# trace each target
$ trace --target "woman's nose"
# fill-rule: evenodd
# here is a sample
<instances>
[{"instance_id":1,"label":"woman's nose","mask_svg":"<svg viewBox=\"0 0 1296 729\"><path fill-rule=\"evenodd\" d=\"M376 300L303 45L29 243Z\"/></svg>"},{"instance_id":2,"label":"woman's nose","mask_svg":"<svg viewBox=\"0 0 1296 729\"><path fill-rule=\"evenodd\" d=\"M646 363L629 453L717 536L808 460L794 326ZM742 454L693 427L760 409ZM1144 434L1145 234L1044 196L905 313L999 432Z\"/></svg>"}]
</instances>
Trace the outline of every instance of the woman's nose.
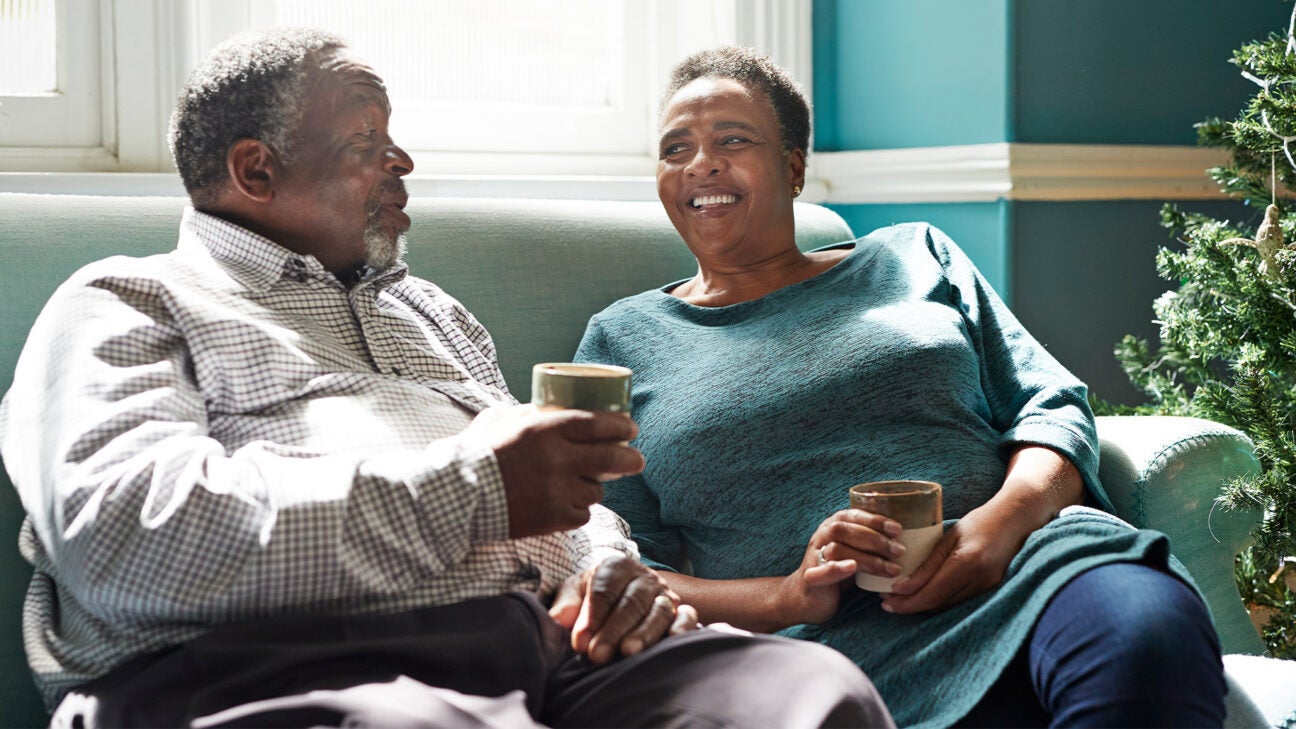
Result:
<instances>
[{"instance_id":1,"label":"woman's nose","mask_svg":"<svg viewBox=\"0 0 1296 729\"><path fill-rule=\"evenodd\" d=\"M705 177L719 173L721 162L719 158L711 153L711 151L703 147L699 147L696 153L689 162L686 168L686 173L692 175Z\"/></svg>"}]
</instances>

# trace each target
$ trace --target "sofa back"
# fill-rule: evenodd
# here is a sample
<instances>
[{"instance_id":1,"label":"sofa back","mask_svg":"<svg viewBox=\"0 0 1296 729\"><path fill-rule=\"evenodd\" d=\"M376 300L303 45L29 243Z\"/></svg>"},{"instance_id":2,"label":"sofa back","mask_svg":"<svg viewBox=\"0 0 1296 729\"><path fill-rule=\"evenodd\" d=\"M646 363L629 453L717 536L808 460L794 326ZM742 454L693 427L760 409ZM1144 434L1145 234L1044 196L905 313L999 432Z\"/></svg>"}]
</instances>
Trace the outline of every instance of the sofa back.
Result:
<instances>
[{"instance_id":1,"label":"sofa back","mask_svg":"<svg viewBox=\"0 0 1296 729\"><path fill-rule=\"evenodd\" d=\"M516 398L528 401L530 368L534 362L567 360L573 354L589 317L616 299L692 275L696 266L658 203L464 198L413 198L406 209L413 221L406 258L414 274L434 281L471 310L494 336L504 374ZM83 264L113 255L141 256L173 250L185 199L176 197L107 197L14 194L0 194L0 267L6 282L0 289L0 392L8 391L17 359L33 321L54 289ZM47 722L28 672L20 640L20 610L31 570L14 547L23 512L6 473L0 470L0 727L31 726ZM820 206L797 203L797 242L806 249L854 238L849 226L835 213Z\"/></svg>"}]
</instances>

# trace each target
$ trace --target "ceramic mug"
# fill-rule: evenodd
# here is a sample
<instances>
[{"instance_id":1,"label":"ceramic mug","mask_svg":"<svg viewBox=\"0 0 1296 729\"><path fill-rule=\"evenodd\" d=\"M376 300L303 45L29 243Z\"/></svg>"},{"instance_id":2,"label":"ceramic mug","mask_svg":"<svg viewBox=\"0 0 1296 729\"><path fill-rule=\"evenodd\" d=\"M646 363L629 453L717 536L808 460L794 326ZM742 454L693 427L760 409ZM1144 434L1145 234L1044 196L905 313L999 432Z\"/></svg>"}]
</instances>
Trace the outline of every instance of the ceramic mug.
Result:
<instances>
[{"instance_id":1,"label":"ceramic mug","mask_svg":"<svg viewBox=\"0 0 1296 729\"><path fill-rule=\"evenodd\" d=\"M898 578L910 575L927 557L943 535L942 491L940 484L928 481L907 480L862 483L849 489L850 507L885 516L900 523L902 530L897 538L907 549L897 561L903 569L898 577L889 577L857 572L855 579L857 586L868 591L887 593Z\"/></svg>"},{"instance_id":2,"label":"ceramic mug","mask_svg":"<svg viewBox=\"0 0 1296 729\"><path fill-rule=\"evenodd\" d=\"M632 372L629 368L612 365L549 362L534 364L532 376L532 403L539 409L576 409L618 412L629 414L631 407L631 380Z\"/></svg>"}]
</instances>

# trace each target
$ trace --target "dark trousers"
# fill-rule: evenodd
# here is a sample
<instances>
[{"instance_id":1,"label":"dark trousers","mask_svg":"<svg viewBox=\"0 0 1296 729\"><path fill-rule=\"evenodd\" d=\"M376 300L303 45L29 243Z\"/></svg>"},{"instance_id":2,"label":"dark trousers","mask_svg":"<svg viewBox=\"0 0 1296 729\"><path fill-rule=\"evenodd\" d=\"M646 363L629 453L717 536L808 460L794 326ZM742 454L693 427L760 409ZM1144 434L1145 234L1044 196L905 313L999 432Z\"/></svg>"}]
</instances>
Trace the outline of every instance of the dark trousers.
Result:
<instances>
[{"instance_id":1,"label":"dark trousers","mask_svg":"<svg viewBox=\"0 0 1296 729\"><path fill-rule=\"evenodd\" d=\"M1140 564L1117 563L1084 571L1055 595L1042 614L1029 641L998 681L959 726L969 727L1218 727L1223 725L1225 685L1219 643L1205 604L1183 583L1171 575Z\"/></svg>"},{"instance_id":2,"label":"dark trousers","mask_svg":"<svg viewBox=\"0 0 1296 729\"><path fill-rule=\"evenodd\" d=\"M856 666L832 650L812 643L706 629L667 639L640 654L596 668L570 649L568 633L554 623L533 596L519 593L393 615L296 617L218 628L170 651L135 660L76 690L55 714L56 725L178 727L207 716L204 726L338 726L349 716L372 724L509 726L526 719L551 727L675 726L792 727L831 726L891 726L890 718L872 686ZM396 680L421 689L403 699L389 691ZM501 697L484 708L471 702L471 697ZM271 705L228 710L267 699Z\"/></svg>"}]
</instances>

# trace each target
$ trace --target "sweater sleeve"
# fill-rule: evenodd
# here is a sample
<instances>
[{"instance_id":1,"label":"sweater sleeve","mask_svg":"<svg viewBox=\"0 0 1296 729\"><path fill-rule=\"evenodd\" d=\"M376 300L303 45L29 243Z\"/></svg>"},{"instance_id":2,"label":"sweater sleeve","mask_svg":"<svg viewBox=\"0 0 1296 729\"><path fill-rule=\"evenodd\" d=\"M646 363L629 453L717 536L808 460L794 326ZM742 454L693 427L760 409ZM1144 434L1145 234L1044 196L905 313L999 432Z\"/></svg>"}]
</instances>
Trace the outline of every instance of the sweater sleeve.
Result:
<instances>
[{"instance_id":1,"label":"sweater sleeve","mask_svg":"<svg viewBox=\"0 0 1296 729\"><path fill-rule=\"evenodd\" d=\"M963 251L939 229L927 227L927 248L941 265L952 288L952 304L960 308L980 363L981 384L990 408L994 427L1001 432L1000 450L1023 444L1041 445L1055 449L1072 461L1083 477L1090 497L1099 505L1110 510L1111 504L1097 478L1098 460L1097 434L1085 384L1068 371L1025 329Z\"/></svg>"},{"instance_id":2,"label":"sweater sleeve","mask_svg":"<svg viewBox=\"0 0 1296 729\"><path fill-rule=\"evenodd\" d=\"M687 558L679 530L662 525L660 503L642 475L635 475L609 482L604 485L603 505L622 518L629 525L630 535L639 550L641 562L652 568L678 572L687 570ZM596 317L592 317L574 357L575 362L626 365L615 357L604 330Z\"/></svg>"}]
</instances>

